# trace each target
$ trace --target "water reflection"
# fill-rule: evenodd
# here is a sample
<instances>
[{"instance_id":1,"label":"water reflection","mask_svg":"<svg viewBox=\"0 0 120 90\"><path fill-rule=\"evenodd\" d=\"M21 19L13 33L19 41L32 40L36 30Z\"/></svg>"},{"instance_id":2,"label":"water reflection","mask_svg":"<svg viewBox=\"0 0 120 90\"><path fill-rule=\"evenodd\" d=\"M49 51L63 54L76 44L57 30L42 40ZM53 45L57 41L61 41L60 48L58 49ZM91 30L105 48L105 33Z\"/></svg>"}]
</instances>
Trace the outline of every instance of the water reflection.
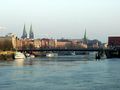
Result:
<instances>
[{"instance_id":1,"label":"water reflection","mask_svg":"<svg viewBox=\"0 0 120 90\"><path fill-rule=\"evenodd\" d=\"M120 90L120 84L119 86L120 80L120 69L119 71L120 65L120 60L118 59L119 60L113 59L115 60L110 60L106 59L97 61L89 55L83 56L64 56L53 58L41 58L27 59L17 59L11 62L0 62L0 90L18 90L16 89L23 90L68 90Z\"/></svg>"},{"instance_id":2,"label":"water reflection","mask_svg":"<svg viewBox=\"0 0 120 90\"><path fill-rule=\"evenodd\" d=\"M15 65L18 66L23 66L24 64L24 59L15 59Z\"/></svg>"}]
</instances>

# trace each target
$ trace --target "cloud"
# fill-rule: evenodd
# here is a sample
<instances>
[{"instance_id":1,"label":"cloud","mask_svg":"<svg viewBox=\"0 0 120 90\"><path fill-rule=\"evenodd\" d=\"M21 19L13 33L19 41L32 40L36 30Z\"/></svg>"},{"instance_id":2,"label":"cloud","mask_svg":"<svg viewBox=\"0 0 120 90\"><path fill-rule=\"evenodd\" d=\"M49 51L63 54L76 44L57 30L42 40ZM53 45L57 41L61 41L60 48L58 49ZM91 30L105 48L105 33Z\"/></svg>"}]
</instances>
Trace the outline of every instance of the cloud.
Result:
<instances>
[{"instance_id":1,"label":"cloud","mask_svg":"<svg viewBox=\"0 0 120 90\"><path fill-rule=\"evenodd\" d=\"M1 26L0 25L0 30L6 30L8 28Z\"/></svg>"}]
</instances>

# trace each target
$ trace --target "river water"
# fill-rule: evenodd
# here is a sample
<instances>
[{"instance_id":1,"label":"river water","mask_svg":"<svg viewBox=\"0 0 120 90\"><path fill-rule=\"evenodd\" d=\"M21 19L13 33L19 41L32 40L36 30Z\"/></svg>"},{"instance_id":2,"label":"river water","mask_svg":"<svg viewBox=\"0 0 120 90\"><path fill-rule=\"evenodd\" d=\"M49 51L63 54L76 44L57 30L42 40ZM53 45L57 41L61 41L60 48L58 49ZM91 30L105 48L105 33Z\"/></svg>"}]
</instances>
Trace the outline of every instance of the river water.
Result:
<instances>
[{"instance_id":1,"label":"river water","mask_svg":"<svg viewBox=\"0 0 120 90\"><path fill-rule=\"evenodd\" d=\"M1 61L0 64L0 90L120 90L120 59L106 59L96 60L90 55L84 55L82 56L62 56L51 58L38 58L30 59L30 58L23 60L22 59L11 61Z\"/></svg>"}]
</instances>

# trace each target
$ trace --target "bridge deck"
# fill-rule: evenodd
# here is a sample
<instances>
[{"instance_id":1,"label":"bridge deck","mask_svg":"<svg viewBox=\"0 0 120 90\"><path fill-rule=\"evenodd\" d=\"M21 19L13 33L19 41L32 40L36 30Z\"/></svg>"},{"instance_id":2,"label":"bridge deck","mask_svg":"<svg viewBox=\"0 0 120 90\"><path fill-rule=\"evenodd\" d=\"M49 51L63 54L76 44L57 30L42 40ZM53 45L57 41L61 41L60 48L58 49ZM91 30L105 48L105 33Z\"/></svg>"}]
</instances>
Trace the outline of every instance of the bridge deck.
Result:
<instances>
[{"instance_id":1,"label":"bridge deck","mask_svg":"<svg viewBox=\"0 0 120 90\"><path fill-rule=\"evenodd\" d=\"M93 48L81 49L77 49L73 48L67 49L53 48L43 48L39 49L22 49L17 51L92 51L90 52L95 51L112 51L110 50L115 51L112 49L107 49L99 48L97 49Z\"/></svg>"}]
</instances>

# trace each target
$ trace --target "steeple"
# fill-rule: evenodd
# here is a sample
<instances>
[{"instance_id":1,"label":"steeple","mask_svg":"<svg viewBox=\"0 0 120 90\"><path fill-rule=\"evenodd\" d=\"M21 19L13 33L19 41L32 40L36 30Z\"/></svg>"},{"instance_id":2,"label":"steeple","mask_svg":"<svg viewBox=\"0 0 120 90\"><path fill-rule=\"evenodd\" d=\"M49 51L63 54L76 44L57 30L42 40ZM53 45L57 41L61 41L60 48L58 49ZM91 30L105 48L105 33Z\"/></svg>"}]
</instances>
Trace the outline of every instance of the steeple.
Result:
<instances>
[{"instance_id":1,"label":"steeple","mask_svg":"<svg viewBox=\"0 0 120 90\"><path fill-rule=\"evenodd\" d=\"M30 27L29 37L30 39L34 39L34 35L32 27L32 23Z\"/></svg>"},{"instance_id":2,"label":"steeple","mask_svg":"<svg viewBox=\"0 0 120 90\"><path fill-rule=\"evenodd\" d=\"M27 34L25 25L24 23L23 33L21 37L22 38L24 39L27 38Z\"/></svg>"},{"instance_id":3,"label":"steeple","mask_svg":"<svg viewBox=\"0 0 120 90\"><path fill-rule=\"evenodd\" d=\"M84 38L83 39L84 43L88 44L87 43L87 38L86 31L86 27L85 29Z\"/></svg>"},{"instance_id":4,"label":"steeple","mask_svg":"<svg viewBox=\"0 0 120 90\"><path fill-rule=\"evenodd\" d=\"M84 39L85 40L87 40L86 33L86 29L85 27Z\"/></svg>"}]
</instances>

